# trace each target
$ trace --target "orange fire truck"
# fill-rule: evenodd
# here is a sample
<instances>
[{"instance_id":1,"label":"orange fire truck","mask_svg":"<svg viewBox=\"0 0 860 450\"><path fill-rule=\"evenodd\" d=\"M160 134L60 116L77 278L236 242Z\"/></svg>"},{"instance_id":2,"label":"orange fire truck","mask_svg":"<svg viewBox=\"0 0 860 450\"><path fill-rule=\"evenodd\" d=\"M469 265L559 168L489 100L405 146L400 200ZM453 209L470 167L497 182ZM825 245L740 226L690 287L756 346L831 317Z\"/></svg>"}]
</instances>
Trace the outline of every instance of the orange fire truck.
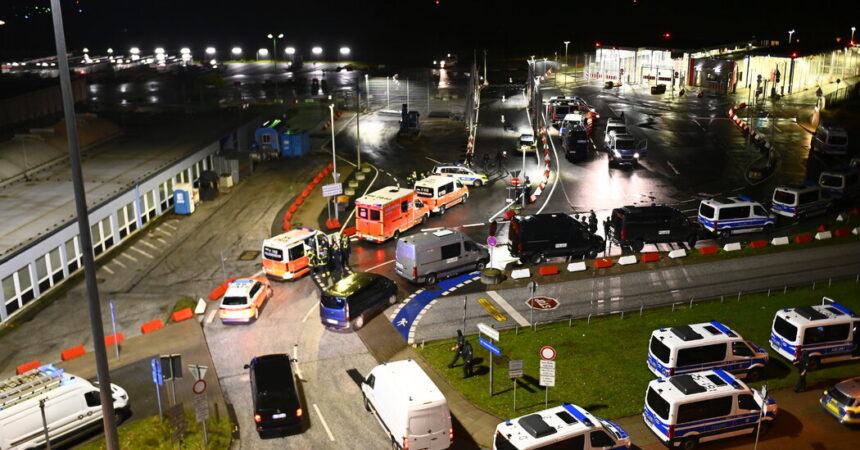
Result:
<instances>
[{"instance_id":1,"label":"orange fire truck","mask_svg":"<svg viewBox=\"0 0 860 450\"><path fill-rule=\"evenodd\" d=\"M356 199L356 235L361 239L373 242L380 243L392 238L398 238L400 234L418 224L424 223L430 216L430 208L417 198L414 190L391 186L376 191Z\"/></svg>"}]
</instances>

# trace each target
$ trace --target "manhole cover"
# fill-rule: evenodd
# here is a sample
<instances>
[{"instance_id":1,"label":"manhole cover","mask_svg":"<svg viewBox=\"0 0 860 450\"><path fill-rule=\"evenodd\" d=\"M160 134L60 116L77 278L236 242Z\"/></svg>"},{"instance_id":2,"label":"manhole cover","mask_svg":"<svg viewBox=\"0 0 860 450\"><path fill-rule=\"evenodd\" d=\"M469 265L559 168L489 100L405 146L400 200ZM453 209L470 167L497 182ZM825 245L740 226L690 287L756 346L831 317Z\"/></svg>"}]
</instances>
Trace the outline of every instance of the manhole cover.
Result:
<instances>
[{"instance_id":1,"label":"manhole cover","mask_svg":"<svg viewBox=\"0 0 860 450\"><path fill-rule=\"evenodd\" d=\"M242 252L239 257L238 260L243 261L249 261L257 259L260 253L260 251L248 250Z\"/></svg>"}]
</instances>

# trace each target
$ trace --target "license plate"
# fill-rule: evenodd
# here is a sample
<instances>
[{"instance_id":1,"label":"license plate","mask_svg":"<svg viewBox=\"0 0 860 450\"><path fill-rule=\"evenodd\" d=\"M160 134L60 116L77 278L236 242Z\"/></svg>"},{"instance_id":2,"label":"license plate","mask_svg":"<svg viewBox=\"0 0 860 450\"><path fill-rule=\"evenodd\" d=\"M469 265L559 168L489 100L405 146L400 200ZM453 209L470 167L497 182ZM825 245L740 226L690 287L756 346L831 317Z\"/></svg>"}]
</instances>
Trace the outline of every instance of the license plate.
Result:
<instances>
[{"instance_id":1,"label":"license plate","mask_svg":"<svg viewBox=\"0 0 860 450\"><path fill-rule=\"evenodd\" d=\"M334 319L326 319L327 322L333 324L338 324L338 321Z\"/></svg>"},{"instance_id":2,"label":"license plate","mask_svg":"<svg viewBox=\"0 0 860 450\"><path fill-rule=\"evenodd\" d=\"M286 414L284 413L279 413L281 414L276 414L272 415L272 419L281 419L286 417Z\"/></svg>"}]
</instances>

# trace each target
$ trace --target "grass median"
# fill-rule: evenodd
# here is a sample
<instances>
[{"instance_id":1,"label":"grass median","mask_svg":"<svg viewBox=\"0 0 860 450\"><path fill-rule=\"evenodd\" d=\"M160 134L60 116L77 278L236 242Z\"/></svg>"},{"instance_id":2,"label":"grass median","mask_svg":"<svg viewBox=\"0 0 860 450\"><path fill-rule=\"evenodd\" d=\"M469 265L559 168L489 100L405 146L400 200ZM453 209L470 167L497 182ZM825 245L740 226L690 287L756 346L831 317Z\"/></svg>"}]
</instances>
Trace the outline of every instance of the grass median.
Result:
<instances>
[{"instance_id":1,"label":"grass median","mask_svg":"<svg viewBox=\"0 0 860 450\"><path fill-rule=\"evenodd\" d=\"M160 449L169 450L177 448L177 443L172 438L174 429L169 418L159 419L157 415L122 426L118 429L120 448L131 449ZM182 435L182 448L199 449L225 450L229 448L231 443L231 424L229 420L223 417L217 420L210 418L207 422L207 445L204 447L202 429L195 419L194 413L186 409L185 414L187 429ZM103 437L78 447L82 450L101 450L107 448Z\"/></svg>"},{"instance_id":2,"label":"grass median","mask_svg":"<svg viewBox=\"0 0 860 450\"><path fill-rule=\"evenodd\" d=\"M854 311L860 311L860 287L853 279L822 286L794 289L782 292L742 295L739 300L735 297L685 305L647 310L641 316L637 313L627 314L623 320L618 315L606 316L590 320L574 320L570 328L567 321L539 327L536 332L526 329L503 331L497 344L502 349L503 359L494 358L494 396L490 397L488 391L487 351L480 347L475 336L469 336L476 356L480 358L476 376L462 380L462 368L447 369L454 340L435 341L418 349L428 362L475 405L502 418L513 418L544 408L545 389L539 386L539 348L552 345L557 351L556 386L549 389L549 405L558 404L563 401L578 404L602 417L615 418L641 413L646 385L654 377L646 366L649 336L654 329L717 320L729 326L746 338L767 348L772 356L763 382L752 384L758 386L766 382L771 390L791 386L796 382L796 370L769 348L768 342L774 313L781 308L820 304L824 295L832 298ZM819 381L841 379L856 375L860 367L858 361L832 365L826 365L824 369L810 373L807 379L810 387ZM517 409L513 408L513 383L507 378L507 358L524 360L524 375L517 387Z\"/></svg>"}]
</instances>

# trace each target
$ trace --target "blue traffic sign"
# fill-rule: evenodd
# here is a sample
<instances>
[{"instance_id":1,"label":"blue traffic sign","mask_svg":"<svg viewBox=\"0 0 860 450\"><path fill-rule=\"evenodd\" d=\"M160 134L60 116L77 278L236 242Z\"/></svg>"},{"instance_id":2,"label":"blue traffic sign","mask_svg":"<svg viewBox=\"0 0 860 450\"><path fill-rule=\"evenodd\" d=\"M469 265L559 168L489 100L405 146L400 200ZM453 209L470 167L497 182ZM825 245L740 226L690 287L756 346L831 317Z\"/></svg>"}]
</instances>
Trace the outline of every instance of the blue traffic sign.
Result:
<instances>
[{"instance_id":1,"label":"blue traffic sign","mask_svg":"<svg viewBox=\"0 0 860 450\"><path fill-rule=\"evenodd\" d=\"M159 358L151 358L152 379L153 383L159 386L163 385L162 367Z\"/></svg>"},{"instance_id":2,"label":"blue traffic sign","mask_svg":"<svg viewBox=\"0 0 860 450\"><path fill-rule=\"evenodd\" d=\"M501 356L501 349L482 337L479 337L479 341L480 345L490 351L490 352L496 356Z\"/></svg>"}]
</instances>

